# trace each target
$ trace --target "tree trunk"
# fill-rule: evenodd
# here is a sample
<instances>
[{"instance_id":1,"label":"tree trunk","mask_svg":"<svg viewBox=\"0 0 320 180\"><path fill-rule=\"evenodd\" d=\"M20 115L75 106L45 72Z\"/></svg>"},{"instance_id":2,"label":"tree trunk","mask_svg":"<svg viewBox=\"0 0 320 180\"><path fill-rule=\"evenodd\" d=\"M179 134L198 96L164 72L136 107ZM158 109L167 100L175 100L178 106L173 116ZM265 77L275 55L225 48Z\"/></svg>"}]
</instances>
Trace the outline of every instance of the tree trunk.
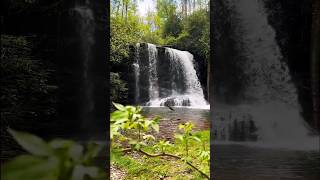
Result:
<instances>
[{"instance_id":1,"label":"tree trunk","mask_svg":"<svg viewBox=\"0 0 320 180\"><path fill-rule=\"evenodd\" d=\"M184 0L184 14L186 18L187 16L187 15L188 7L187 9L188 0Z\"/></svg>"},{"instance_id":2,"label":"tree trunk","mask_svg":"<svg viewBox=\"0 0 320 180\"><path fill-rule=\"evenodd\" d=\"M122 19L124 16L124 6L125 2L124 1L126 0L122 0Z\"/></svg>"}]
</instances>

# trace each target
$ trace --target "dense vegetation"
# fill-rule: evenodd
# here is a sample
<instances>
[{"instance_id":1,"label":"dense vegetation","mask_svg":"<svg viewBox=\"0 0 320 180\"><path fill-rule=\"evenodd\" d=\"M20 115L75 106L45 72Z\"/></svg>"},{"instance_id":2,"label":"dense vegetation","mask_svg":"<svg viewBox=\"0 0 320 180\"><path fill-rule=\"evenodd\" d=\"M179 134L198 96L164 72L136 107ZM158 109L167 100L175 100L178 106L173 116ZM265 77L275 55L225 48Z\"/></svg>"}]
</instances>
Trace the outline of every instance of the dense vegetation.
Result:
<instances>
[{"instance_id":1,"label":"dense vegetation","mask_svg":"<svg viewBox=\"0 0 320 180\"><path fill-rule=\"evenodd\" d=\"M129 55L130 55L129 45L134 45L139 42L145 42L160 45L169 45L175 48L188 51L192 53L198 61L202 64L209 61L209 9L208 5L209 1L205 0L155 0L155 10L147 12L144 16L139 14L137 8L140 1L126 0L112 0L111 5L111 55L111 74L110 78L113 88L124 93L111 93L111 100L113 101L127 103L125 101L128 89L126 83L127 68L130 63Z\"/></svg>"}]
</instances>

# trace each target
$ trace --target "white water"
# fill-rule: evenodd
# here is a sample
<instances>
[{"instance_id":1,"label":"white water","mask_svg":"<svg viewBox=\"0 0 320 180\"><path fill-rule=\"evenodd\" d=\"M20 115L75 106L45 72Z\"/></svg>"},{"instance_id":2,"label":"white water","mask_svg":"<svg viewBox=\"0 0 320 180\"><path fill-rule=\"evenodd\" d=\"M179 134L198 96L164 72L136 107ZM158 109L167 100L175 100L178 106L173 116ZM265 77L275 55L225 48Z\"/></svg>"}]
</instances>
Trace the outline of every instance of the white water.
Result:
<instances>
[{"instance_id":1,"label":"white water","mask_svg":"<svg viewBox=\"0 0 320 180\"><path fill-rule=\"evenodd\" d=\"M140 45L138 42L136 45L136 49L135 56L136 54L135 61L133 64L135 79L135 102L138 102L139 101L140 93L139 83L140 71L139 62L138 64L139 58L139 51Z\"/></svg>"},{"instance_id":2,"label":"white water","mask_svg":"<svg viewBox=\"0 0 320 180\"><path fill-rule=\"evenodd\" d=\"M142 78L149 78L149 102L146 102L145 105L154 107L163 106L169 101L175 105L173 106L186 106L186 102L191 108L201 108L208 109L209 106L204 97L203 91L195 70L193 63L194 59L192 54L186 51L182 51L166 47L165 50L166 58L169 58L170 69L166 69L171 80L171 89L169 89L170 93L167 97L160 97L159 92L159 88L164 88L159 86L159 78L158 71L161 71L158 68L158 61L161 61L158 56L158 51L156 46L152 44L148 44L149 68L149 77L140 77L139 73L140 69L137 65L134 65L135 69L136 79L136 84ZM137 93L141 88L137 86L136 93L136 97L140 97L142 95ZM185 89L182 93L180 89L181 84L185 85ZM137 61L135 64L139 64Z\"/></svg>"},{"instance_id":3,"label":"white water","mask_svg":"<svg viewBox=\"0 0 320 180\"><path fill-rule=\"evenodd\" d=\"M310 137L308 128L300 113L300 106L298 102L297 91L295 86L291 80L288 67L284 61L275 37L275 32L272 27L268 24L267 16L263 6L263 1L259 0L228 0L230 6L235 12L239 21L237 32L242 42L241 46L247 61L244 64L243 68L248 78L248 84L245 96L249 99L251 99L250 103L245 104L232 108L233 111L250 114L254 122L258 129L258 142L250 143L246 142L241 144L246 144L257 145L263 147L271 147L295 149L301 149L310 150L319 148L319 137ZM228 132L228 125L224 122L216 122L224 131Z\"/></svg>"},{"instance_id":4,"label":"white water","mask_svg":"<svg viewBox=\"0 0 320 180\"><path fill-rule=\"evenodd\" d=\"M149 87L149 91L150 99L154 99L159 97L159 90L157 72L157 52L156 45L152 44L148 44L148 48L149 62L149 74L150 72L149 82L150 86Z\"/></svg>"},{"instance_id":5,"label":"white water","mask_svg":"<svg viewBox=\"0 0 320 180\"><path fill-rule=\"evenodd\" d=\"M85 98L84 96L85 105L84 112L85 114L90 112L94 109L94 105L92 95L92 91L93 86L91 81L88 77L89 68L89 64L92 57L92 48L95 43L94 37L95 27L95 21L94 16L92 11L89 7L80 5L77 5L74 9L74 11L78 14L79 18L79 34L81 37L81 42L83 70L83 77L82 77L84 81L83 88L85 92ZM86 2L87 5L90 2Z\"/></svg>"}]
</instances>

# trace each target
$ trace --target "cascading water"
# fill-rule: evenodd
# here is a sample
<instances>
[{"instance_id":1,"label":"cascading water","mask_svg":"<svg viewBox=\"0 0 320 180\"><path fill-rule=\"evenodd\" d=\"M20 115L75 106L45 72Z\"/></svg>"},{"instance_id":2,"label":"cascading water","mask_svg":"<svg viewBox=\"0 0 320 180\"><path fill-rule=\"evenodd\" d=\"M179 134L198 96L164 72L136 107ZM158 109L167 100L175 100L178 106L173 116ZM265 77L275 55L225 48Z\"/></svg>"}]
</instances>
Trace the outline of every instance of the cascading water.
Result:
<instances>
[{"instance_id":1,"label":"cascading water","mask_svg":"<svg viewBox=\"0 0 320 180\"><path fill-rule=\"evenodd\" d=\"M139 66L139 51L140 45L138 42L136 46L135 53L136 57L135 58L135 62L133 64L134 71L135 81L135 101L136 103L139 102L140 93L139 84L140 69Z\"/></svg>"},{"instance_id":2,"label":"cascading water","mask_svg":"<svg viewBox=\"0 0 320 180\"><path fill-rule=\"evenodd\" d=\"M149 64L149 91L150 99L154 99L159 97L158 76L157 78L157 51L156 46L152 44L148 44L148 48Z\"/></svg>"},{"instance_id":3,"label":"cascading water","mask_svg":"<svg viewBox=\"0 0 320 180\"><path fill-rule=\"evenodd\" d=\"M228 0L227 3L229 7L237 16L236 34L239 38L238 46L241 50L241 56L245 57L245 61L241 63L241 68L246 78L246 88L243 94L243 101L245 104L237 106L227 106L223 109L214 109L216 116L213 122L214 132L216 140L247 141L256 141L263 146L273 146L289 148L318 149L318 145L317 138L313 138L308 135L309 131L305 124L303 119L300 114L300 106L298 102L297 92L296 88L291 80L288 67L284 61L275 37L275 32L269 24L264 8L264 3L260 0L248 0L244 1L234 0Z\"/></svg>"},{"instance_id":4,"label":"cascading water","mask_svg":"<svg viewBox=\"0 0 320 180\"><path fill-rule=\"evenodd\" d=\"M81 52L82 64L83 68L83 82L82 89L84 92L82 113L83 121L83 122L82 126L87 127L88 120L89 114L94 108L93 97L93 86L92 81L89 77L89 64L90 64L93 57L92 56L92 48L95 43L94 37L95 29L95 21L94 17L93 12L89 6L89 1L86 1L85 5L76 5L74 9L73 8L74 12L78 15L78 31L79 35L81 38L81 42L80 46L82 51Z\"/></svg>"},{"instance_id":5,"label":"cascading water","mask_svg":"<svg viewBox=\"0 0 320 180\"><path fill-rule=\"evenodd\" d=\"M193 55L186 51L182 51L166 47L157 47L156 45L143 43L136 46L136 62L133 64L135 73L136 88L135 93L136 98L136 103L151 106L163 106L167 105L174 106L186 106L203 108L209 106L204 98L203 91L195 70L193 63L194 63Z\"/></svg>"}]
</instances>

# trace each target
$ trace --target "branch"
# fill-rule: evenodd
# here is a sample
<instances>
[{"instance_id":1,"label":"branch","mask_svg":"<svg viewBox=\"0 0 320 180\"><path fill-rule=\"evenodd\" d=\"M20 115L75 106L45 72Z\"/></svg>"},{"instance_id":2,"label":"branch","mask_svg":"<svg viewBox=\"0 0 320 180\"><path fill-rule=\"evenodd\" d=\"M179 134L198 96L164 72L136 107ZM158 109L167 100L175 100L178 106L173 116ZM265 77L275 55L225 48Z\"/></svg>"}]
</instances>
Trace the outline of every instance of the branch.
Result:
<instances>
[{"instance_id":1,"label":"branch","mask_svg":"<svg viewBox=\"0 0 320 180\"><path fill-rule=\"evenodd\" d=\"M171 154L166 153L156 154L151 154L144 151L140 149L140 150L137 151L147 156L152 157L157 157L166 156L174 158L179 160L183 159L181 157ZM199 169L193 165L189 162L186 162L186 164L187 164L191 167L197 171L202 175L208 179L210 179L210 177Z\"/></svg>"}]
</instances>

